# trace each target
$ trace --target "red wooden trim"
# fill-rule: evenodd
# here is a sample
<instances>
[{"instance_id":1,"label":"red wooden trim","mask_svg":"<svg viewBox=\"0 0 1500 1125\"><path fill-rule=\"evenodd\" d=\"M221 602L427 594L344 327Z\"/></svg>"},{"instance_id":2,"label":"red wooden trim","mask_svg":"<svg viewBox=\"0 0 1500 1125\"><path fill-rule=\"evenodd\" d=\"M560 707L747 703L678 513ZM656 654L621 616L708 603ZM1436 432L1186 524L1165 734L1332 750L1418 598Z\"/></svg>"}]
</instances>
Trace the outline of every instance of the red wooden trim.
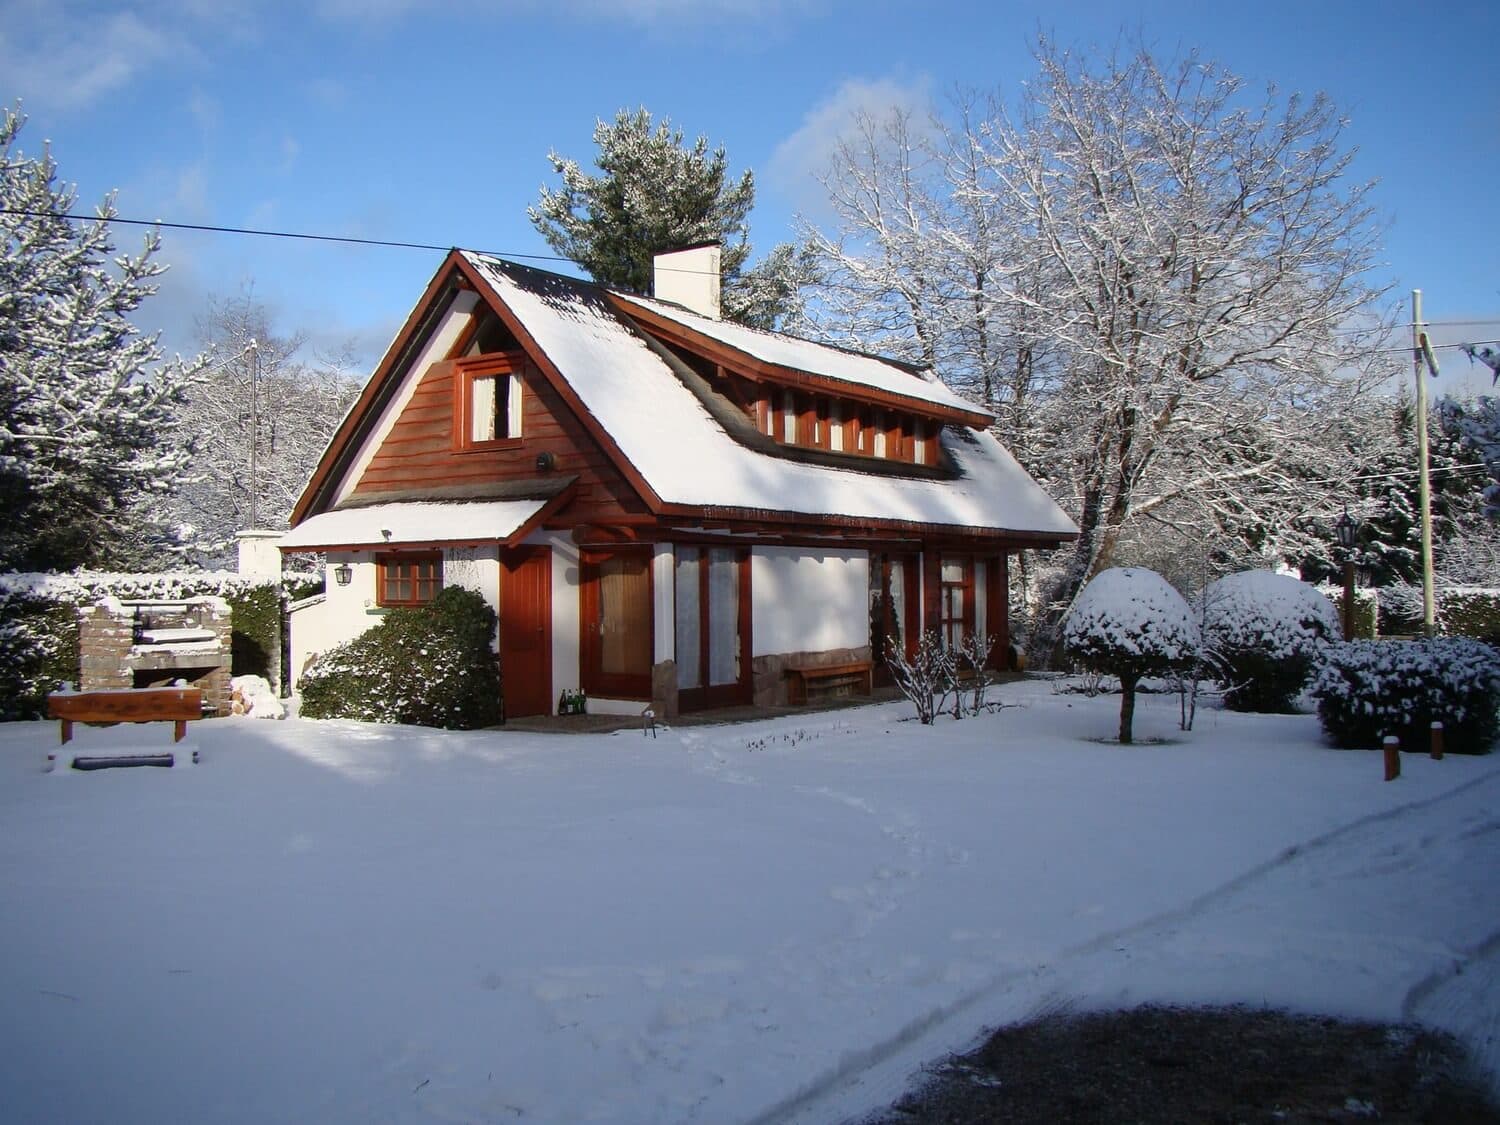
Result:
<instances>
[{"instance_id":1,"label":"red wooden trim","mask_svg":"<svg viewBox=\"0 0 1500 1125\"><path fill-rule=\"evenodd\" d=\"M1009 632L1008 609L1008 553L986 561L986 634L991 640L990 666L1000 668L1008 667Z\"/></svg>"},{"instance_id":2,"label":"red wooden trim","mask_svg":"<svg viewBox=\"0 0 1500 1125\"><path fill-rule=\"evenodd\" d=\"M748 378L773 382L805 390L822 392L920 413L934 418L984 429L995 421L993 416L976 408L966 410L809 372L763 361L750 354L611 293L605 293L613 306L628 318L640 322L652 332L724 366L730 367Z\"/></svg>"},{"instance_id":3,"label":"red wooden trim","mask_svg":"<svg viewBox=\"0 0 1500 1125\"><path fill-rule=\"evenodd\" d=\"M441 551L423 552L404 551L376 554L376 604L383 607L395 607L418 606L428 604L439 590L443 589L443 556ZM392 598L387 596L388 569L393 567L411 567L415 570L408 579L412 588L412 596L407 598ZM434 571L430 578L423 577L415 568L431 565ZM419 585L427 585L432 592L426 597L418 596Z\"/></svg>"},{"instance_id":4,"label":"red wooden trim","mask_svg":"<svg viewBox=\"0 0 1500 1125\"><path fill-rule=\"evenodd\" d=\"M289 517L289 524L294 527L309 515L314 499L321 494L334 467L341 463L350 443L363 427L367 416L389 380L398 373L393 370L398 359L405 354L417 330L432 310L432 306L453 277L454 268L463 262L457 250L450 252L441 264L369 379L359 397L331 439Z\"/></svg>"},{"instance_id":5,"label":"red wooden trim","mask_svg":"<svg viewBox=\"0 0 1500 1125\"><path fill-rule=\"evenodd\" d=\"M497 396L502 390L509 395L509 380L520 378L525 366L525 355L521 352L494 353L447 361L453 366L451 413L453 421L453 450L461 452L475 452L520 447L523 438L502 437L483 441L472 440L473 383L476 378L506 376L506 381L495 388Z\"/></svg>"},{"instance_id":6,"label":"red wooden trim","mask_svg":"<svg viewBox=\"0 0 1500 1125\"><path fill-rule=\"evenodd\" d=\"M796 413L796 445L807 447L815 445L814 436L816 421L816 408L813 396L800 392L792 398L793 408Z\"/></svg>"},{"instance_id":7,"label":"red wooden trim","mask_svg":"<svg viewBox=\"0 0 1500 1125\"><path fill-rule=\"evenodd\" d=\"M649 608L647 626L648 632L647 643L653 665L655 650L655 615L654 570L651 545L614 547L598 550L580 549L580 680L585 691L591 694L613 697L651 699L651 669L642 675L603 674L600 670L601 657L598 621L600 615L598 566L607 558L625 555L636 555L645 558L646 601Z\"/></svg>"},{"instance_id":8,"label":"red wooden trim","mask_svg":"<svg viewBox=\"0 0 1500 1125\"><path fill-rule=\"evenodd\" d=\"M525 521L510 535L503 540L503 546L513 547L519 544L546 521L550 519L561 509L573 500L576 494L577 486L575 482L545 504L532 516Z\"/></svg>"},{"instance_id":9,"label":"red wooden trim","mask_svg":"<svg viewBox=\"0 0 1500 1125\"><path fill-rule=\"evenodd\" d=\"M491 309L505 324L558 396L597 444L607 458L648 509L655 512L663 503L614 441L587 409L551 359L480 273L472 268L463 257L455 252L452 262L463 277L467 278Z\"/></svg>"},{"instance_id":10,"label":"red wooden trim","mask_svg":"<svg viewBox=\"0 0 1500 1125\"><path fill-rule=\"evenodd\" d=\"M480 309L477 305L475 310L471 310L468 323L461 331L455 343L449 350L445 358L451 360L461 359L472 343L484 318Z\"/></svg>"}]
</instances>

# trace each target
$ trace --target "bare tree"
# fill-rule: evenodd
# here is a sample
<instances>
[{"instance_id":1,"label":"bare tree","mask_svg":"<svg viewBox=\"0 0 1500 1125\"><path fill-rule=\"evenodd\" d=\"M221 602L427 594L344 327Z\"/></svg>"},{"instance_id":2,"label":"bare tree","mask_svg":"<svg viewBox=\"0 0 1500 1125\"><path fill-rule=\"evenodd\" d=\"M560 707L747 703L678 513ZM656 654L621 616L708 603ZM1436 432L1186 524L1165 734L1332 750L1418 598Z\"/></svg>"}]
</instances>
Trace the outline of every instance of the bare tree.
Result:
<instances>
[{"instance_id":1,"label":"bare tree","mask_svg":"<svg viewBox=\"0 0 1500 1125\"><path fill-rule=\"evenodd\" d=\"M1310 499L1325 509L1352 467L1330 460L1308 418L1337 416L1381 377L1371 350L1383 327L1373 309L1382 291L1367 280L1379 236L1363 184L1350 184L1340 116L1326 97L1250 96L1238 78L1192 54L1164 65L1145 52L1099 60L1071 55L1044 41L1036 48L1040 73L1012 112L995 99L979 115L973 98L958 100L955 125L916 132L899 114L882 132L868 121L841 151L829 181L842 229L821 241L830 288L820 294L822 323L830 330L862 291L904 311L889 326L912 336L911 353L998 410L1001 437L1073 513L1082 533L1043 593L1049 609L1031 644L1045 660L1065 612L1088 577L1112 564L1129 529L1152 519L1207 537L1242 537L1267 551L1309 506L1308 477L1328 482ZM868 334L869 325L847 321L851 335Z\"/></svg>"},{"instance_id":2,"label":"bare tree","mask_svg":"<svg viewBox=\"0 0 1500 1125\"><path fill-rule=\"evenodd\" d=\"M344 356L301 360L307 342L301 334L282 336L272 330L267 309L248 294L228 299L211 299L198 327L202 343L212 356L205 374L190 392L183 423L201 452L192 477L175 500L174 517L186 533L182 538L199 562L227 563L235 532L255 525L271 528L284 527L291 509L333 433L360 388Z\"/></svg>"}]
</instances>

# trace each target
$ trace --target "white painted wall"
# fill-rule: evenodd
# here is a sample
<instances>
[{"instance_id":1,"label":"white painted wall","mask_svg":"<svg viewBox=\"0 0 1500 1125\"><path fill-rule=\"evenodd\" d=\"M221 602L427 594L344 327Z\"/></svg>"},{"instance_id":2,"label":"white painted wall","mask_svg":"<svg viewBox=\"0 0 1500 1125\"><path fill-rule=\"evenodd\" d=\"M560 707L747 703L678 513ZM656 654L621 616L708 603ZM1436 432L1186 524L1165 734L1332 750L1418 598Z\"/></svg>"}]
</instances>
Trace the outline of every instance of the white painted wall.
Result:
<instances>
[{"instance_id":1,"label":"white painted wall","mask_svg":"<svg viewBox=\"0 0 1500 1125\"><path fill-rule=\"evenodd\" d=\"M576 690L581 686L579 641L580 627L580 553L570 534L538 533L527 538L526 543L550 546L552 563L551 615L552 625L552 691L558 696L565 690Z\"/></svg>"},{"instance_id":2,"label":"white painted wall","mask_svg":"<svg viewBox=\"0 0 1500 1125\"><path fill-rule=\"evenodd\" d=\"M672 544L657 543L653 549L652 569L654 626L653 630L654 644L653 662L658 664L675 658L675 553Z\"/></svg>"},{"instance_id":3,"label":"white painted wall","mask_svg":"<svg viewBox=\"0 0 1500 1125\"><path fill-rule=\"evenodd\" d=\"M373 552L330 552L327 557L324 599L293 611L290 616L291 682L293 690L307 661L321 652L353 639L378 624L386 611L377 606L377 573ZM477 591L498 614L499 561L497 547L448 549L444 553L444 583ZM338 586L333 570L343 562L351 566L354 574L348 587Z\"/></svg>"},{"instance_id":4,"label":"white painted wall","mask_svg":"<svg viewBox=\"0 0 1500 1125\"><path fill-rule=\"evenodd\" d=\"M755 548L751 556L753 656L859 647L869 644L869 616L868 603L869 559L866 551L826 551L803 548Z\"/></svg>"},{"instance_id":5,"label":"white painted wall","mask_svg":"<svg viewBox=\"0 0 1500 1125\"><path fill-rule=\"evenodd\" d=\"M353 639L375 625L380 618L380 611L375 607L376 585L376 570L372 555L368 553L329 552L325 569L325 595L323 600L292 612L289 621L291 658L290 683L294 690L308 660L326 650ZM354 569L351 583L347 587L339 586L334 578L334 568L346 562Z\"/></svg>"},{"instance_id":6,"label":"white painted wall","mask_svg":"<svg viewBox=\"0 0 1500 1125\"><path fill-rule=\"evenodd\" d=\"M497 616L497 627L493 642L498 652L499 578L499 556L498 545L472 548L453 548L444 551L444 586L455 586L479 593Z\"/></svg>"}]
</instances>

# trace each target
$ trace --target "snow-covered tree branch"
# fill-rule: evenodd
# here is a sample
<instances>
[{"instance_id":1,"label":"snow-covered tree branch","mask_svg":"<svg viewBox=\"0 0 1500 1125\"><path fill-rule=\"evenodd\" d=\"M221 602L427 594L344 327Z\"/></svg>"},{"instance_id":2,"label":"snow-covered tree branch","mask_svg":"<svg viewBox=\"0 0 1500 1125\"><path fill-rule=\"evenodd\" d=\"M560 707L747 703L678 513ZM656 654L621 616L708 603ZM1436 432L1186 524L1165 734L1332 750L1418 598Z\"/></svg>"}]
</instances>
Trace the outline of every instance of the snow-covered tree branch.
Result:
<instances>
[{"instance_id":1,"label":"snow-covered tree branch","mask_svg":"<svg viewBox=\"0 0 1500 1125\"><path fill-rule=\"evenodd\" d=\"M180 431L179 416L185 392L199 364L163 363L157 337L141 335L127 317L156 289L155 280L166 267L154 259L160 243L156 232L147 235L139 255L115 254L106 220L115 214L112 195L97 207L98 221L80 224L58 217L74 208L77 193L56 183L57 168L49 153L28 158L15 145L25 118L7 108L0 123L0 228L5 242L0 264L0 569L60 569L116 561L149 535L159 499L171 494L189 472L191 452Z\"/></svg>"}]
</instances>

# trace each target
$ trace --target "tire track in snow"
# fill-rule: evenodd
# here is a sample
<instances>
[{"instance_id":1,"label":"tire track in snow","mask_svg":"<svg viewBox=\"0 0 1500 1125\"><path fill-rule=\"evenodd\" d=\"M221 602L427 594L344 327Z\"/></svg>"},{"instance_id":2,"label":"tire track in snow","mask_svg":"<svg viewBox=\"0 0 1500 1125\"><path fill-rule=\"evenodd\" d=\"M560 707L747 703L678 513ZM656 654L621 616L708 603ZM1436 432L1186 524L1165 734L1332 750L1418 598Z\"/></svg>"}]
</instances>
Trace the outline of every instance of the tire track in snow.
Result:
<instances>
[{"instance_id":1,"label":"tire track in snow","mask_svg":"<svg viewBox=\"0 0 1500 1125\"><path fill-rule=\"evenodd\" d=\"M1293 845L1213 889L1196 896L1183 905L1066 948L1050 963L1003 971L945 1005L936 1006L902 1026L897 1032L878 1043L845 1051L836 1064L782 1100L745 1121L744 1125L772 1125L793 1121L817 1108L819 1103L847 1089L866 1074L978 1005L1005 995L1021 982L1031 981L1039 999L1051 993L1044 985L1069 965L1150 930L1181 925L1295 861L1329 849L1370 826L1394 822L1458 798L1475 789L1500 784L1500 768L1438 794L1373 812ZM1485 940L1455 968L1438 972L1409 991L1406 1003L1437 1009L1442 991L1471 963L1500 974L1500 936L1500 932ZM1493 1070L1500 1047L1493 1038L1497 1028L1492 1027L1487 1051L1484 1041L1468 1040ZM906 1088L910 1075L902 1073L883 1099L888 1102ZM1500 1016L1490 1016L1490 1024L1500 1023Z\"/></svg>"}]
</instances>

